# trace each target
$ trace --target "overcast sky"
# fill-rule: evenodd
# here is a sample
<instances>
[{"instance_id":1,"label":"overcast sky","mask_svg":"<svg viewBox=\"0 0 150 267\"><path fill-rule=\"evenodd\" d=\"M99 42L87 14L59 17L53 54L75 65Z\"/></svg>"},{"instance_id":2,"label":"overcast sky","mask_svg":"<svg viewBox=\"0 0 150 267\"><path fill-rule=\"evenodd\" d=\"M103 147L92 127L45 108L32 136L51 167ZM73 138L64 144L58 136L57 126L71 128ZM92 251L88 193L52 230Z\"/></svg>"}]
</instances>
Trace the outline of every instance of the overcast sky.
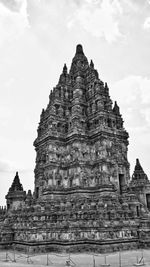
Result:
<instances>
[{"instance_id":1,"label":"overcast sky","mask_svg":"<svg viewBox=\"0 0 150 267\"><path fill-rule=\"evenodd\" d=\"M84 52L88 59L92 58L102 80L107 82L110 89L110 95L113 101L117 100L125 123L125 127L130 136L129 143L129 159L132 174L136 158L139 158L144 170L150 178L150 56L150 1L146 0L0 0L0 177L1 181L0 200L0 205L5 205L5 196L13 180L16 171L19 171L21 181L25 190L34 188L34 178L35 156L33 142L37 135L37 129L42 108L47 107L50 90L57 84L64 62L70 67L71 61L75 53L75 48L78 43L83 44Z\"/></svg>"}]
</instances>

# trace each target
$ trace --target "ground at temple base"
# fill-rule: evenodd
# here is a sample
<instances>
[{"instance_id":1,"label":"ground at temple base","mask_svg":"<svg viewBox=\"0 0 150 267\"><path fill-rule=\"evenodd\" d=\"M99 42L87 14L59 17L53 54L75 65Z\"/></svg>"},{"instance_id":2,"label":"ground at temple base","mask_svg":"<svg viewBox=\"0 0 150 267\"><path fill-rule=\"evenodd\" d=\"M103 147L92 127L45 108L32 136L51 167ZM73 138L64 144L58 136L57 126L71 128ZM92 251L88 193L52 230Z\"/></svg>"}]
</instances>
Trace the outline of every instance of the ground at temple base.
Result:
<instances>
[{"instance_id":1,"label":"ground at temple base","mask_svg":"<svg viewBox=\"0 0 150 267\"><path fill-rule=\"evenodd\" d=\"M110 267L128 267L135 266L134 264L143 260L144 258L144 263L146 267L150 267L150 250L134 250L132 251L126 251L119 253L120 252L113 253L109 253L104 255L102 254L94 254L90 253L86 254L80 253L82 254L57 254L53 253L45 254L40 254L28 255L15 251L15 253L12 251L0 251L0 267L36 267L41 267L45 266L58 267L72 266L81 267L100 267L106 265L106 266L110 264ZM69 261L71 265L67 265Z\"/></svg>"}]
</instances>

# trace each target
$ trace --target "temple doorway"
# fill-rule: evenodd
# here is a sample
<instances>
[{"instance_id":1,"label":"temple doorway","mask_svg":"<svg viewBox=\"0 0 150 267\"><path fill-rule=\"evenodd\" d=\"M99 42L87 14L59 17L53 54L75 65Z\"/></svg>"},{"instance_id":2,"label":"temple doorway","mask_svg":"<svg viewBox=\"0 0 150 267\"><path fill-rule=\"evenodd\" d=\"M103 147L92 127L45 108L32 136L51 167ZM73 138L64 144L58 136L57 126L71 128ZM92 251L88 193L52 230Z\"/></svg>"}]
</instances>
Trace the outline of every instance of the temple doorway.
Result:
<instances>
[{"instance_id":1,"label":"temple doorway","mask_svg":"<svg viewBox=\"0 0 150 267\"><path fill-rule=\"evenodd\" d=\"M146 199L147 207L150 211L150 194L146 194Z\"/></svg>"},{"instance_id":2,"label":"temple doorway","mask_svg":"<svg viewBox=\"0 0 150 267\"><path fill-rule=\"evenodd\" d=\"M39 187L36 187L35 194L36 200L39 196Z\"/></svg>"},{"instance_id":3,"label":"temple doorway","mask_svg":"<svg viewBox=\"0 0 150 267\"><path fill-rule=\"evenodd\" d=\"M140 213L139 206L136 206L137 217L141 216L140 215Z\"/></svg>"},{"instance_id":4,"label":"temple doorway","mask_svg":"<svg viewBox=\"0 0 150 267\"><path fill-rule=\"evenodd\" d=\"M124 174L119 174L119 186L120 194L122 194L125 183L125 179Z\"/></svg>"}]
</instances>

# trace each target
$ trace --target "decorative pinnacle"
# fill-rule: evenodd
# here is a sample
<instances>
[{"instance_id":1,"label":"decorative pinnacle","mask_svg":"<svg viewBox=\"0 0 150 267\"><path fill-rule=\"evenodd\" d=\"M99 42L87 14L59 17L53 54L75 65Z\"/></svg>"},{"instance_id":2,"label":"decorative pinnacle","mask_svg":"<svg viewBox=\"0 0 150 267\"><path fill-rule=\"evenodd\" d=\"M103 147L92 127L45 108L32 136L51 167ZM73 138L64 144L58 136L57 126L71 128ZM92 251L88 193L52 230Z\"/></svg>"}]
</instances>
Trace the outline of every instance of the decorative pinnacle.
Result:
<instances>
[{"instance_id":1,"label":"decorative pinnacle","mask_svg":"<svg viewBox=\"0 0 150 267\"><path fill-rule=\"evenodd\" d=\"M20 182L18 171L17 171L15 176L14 179L15 184L17 181L17 183Z\"/></svg>"},{"instance_id":2,"label":"decorative pinnacle","mask_svg":"<svg viewBox=\"0 0 150 267\"><path fill-rule=\"evenodd\" d=\"M139 159L136 159L136 163L133 175L133 179L135 180L139 180L139 179L143 181L148 181L148 178L146 174L145 174L143 169L139 161Z\"/></svg>"},{"instance_id":3,"label":"decorative pinnacle","mask_svg":"<svg viewBox=\"0 0 150 267\"><path fill-rule=\"evenodd\" d=\"M76 55L79 54L80 54L84 55L82 45L80 44L79 43L76 47Z\"/></svg>"},{"instance_id":4,"label":"decorative pinnacle","mask_svg":"<svg viewBox=\"0 0 150 267\"><path fill-rule=\"evenodd\" d=\"M16 174L14 178L13 182L10 188L9 189L10 192L21 191L23 191L23 188L21 183L20 182L19 176L17 171Z\"/></svg>"},{"instance_id":5,"label":"decorative pinnacle","mask_svg":"<svg viewBox=\"0 0 150 267\"><path fill-rule=\"evenodd\" d=\"M19 181L19 175L17 170L15 177L14 176L14 181L17 182Z\"/></svg>"},{"instance_id":6,"label":"decorative pinnacle","mask_svg":"<svg viewBox=\"0 0 150 267\"><path fill-rule=\"evenodd\" d=\"M116 115L119 115L120 114L120 110L118 104L117 106L117 101L115 101L113 111Z\"/></svg>"},{"instance_id":7,"label":"decorative pinnacle","mask_svg":"<svg viewBox=\"0 0 150 267\"><path fill-rule=\"evenodd\" d=\"M94 68L94 64L92 60L90 62L90 67L93 68Z\"/></svg>"},{"instance_id":8,"label":"decorative pinnacle","mask_svg":"<svg viewBox=\"0 0 150 267\"><path fill-rule=\"evenodd\" d=\"M142 170L143 171L142 167L141 167L138 157L136 160L135 171L138 170Z\"/></svg>"},{"instance_id":9,"label":"decorative pinnacle","mask_svg":"<svg viewBox=\"0 0 150 267\"><path fill-rule=\"evenodd\" d=\"M108 85L106 81L105 84L105 89L108 89ZM116 101L115 100L115 102L116 102Z\"/></svg>"},{"instance_id":10,"label":"decorative pinnacle","mask_svg":"<svg viewBox=\"0 0 150 267\"><path fill-rule=\"evenodd\" d=\"M67 74L67 67L65 63L63 69L63 74L67 75L65 74Z\"/></svg>"}]
</instances>

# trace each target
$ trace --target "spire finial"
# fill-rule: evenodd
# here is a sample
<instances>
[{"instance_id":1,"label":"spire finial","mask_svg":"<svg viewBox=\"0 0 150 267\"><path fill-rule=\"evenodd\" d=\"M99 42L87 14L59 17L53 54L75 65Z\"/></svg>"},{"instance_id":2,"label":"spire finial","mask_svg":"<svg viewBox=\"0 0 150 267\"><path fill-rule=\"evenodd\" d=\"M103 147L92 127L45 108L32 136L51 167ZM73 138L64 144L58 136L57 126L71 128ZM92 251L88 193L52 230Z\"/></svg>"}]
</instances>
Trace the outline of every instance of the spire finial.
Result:
<instances>
[{"instance_id":1,"label":"spire finial","mask_svg":"<svg viewBox=\"0 0 150 267\"><path fill-rule=\"evenodd\" d=\"M94 68L94 64L92 60L90 62L90 67L93 68Z\"/></svg>"},{"instance_id":2,"label":"spire finial","mask_svg":"<svg viewBox=\"0 0 150 267\"><path fill-rule=\"evenodd\" d=\"M108 85L106 81L105 84L105 89L108 89ZM116 104L116 101L115 102Z\"/></svg>"},{"instance_id":3,"label":"spire finial","mask_svg":"<svg viewBox=\"0 0 150 267\"><path fill-rule=\"evenodd\" d=\"M143 169L138 158L136 159L136 163L133 175L132 177L134 177L131 179L136 180L140 180L138 179L143 180L147 181L148 179L147 175L145 174Z\"/></svg>"},{"instance_id":4,"label":"spire finial","mask_svg":"<svg viewBox=\"0 0 150 267\"><path fill-rule=\"evenodd\" d=\"M115 101L113 111L116 115L120 115L120 111L119 107L117 103L117 101Z\"/></svg>"},{"instance_id":5,"label":"spire finial","mask_svg":"<svg viewBox=\"0 0 150 267\"><path fill-rule=\"evenodd\" d=\"M137 157L136 161L135 170L143 170L140 163L139 159Z\"/></svg>"},{"instance_id":6,"label":"spire finial","mask_svg":"<svg viewBox=\"0 0 150 267\"><path fill-rule=\"evenodd\" d=\"M63 74L67 75L65 74L67 74L67 67L65 63L63 69Z\"/></svg>"},{"instance_id":7,"label":"spire finial","mask_svg":"<svg viewBox=\"0 0 150 267\"><path fill-rule=\"evenodd\" d=\"M82 45L80 44L79 43L76 47L76 54L84 54L83 51Z\"/></svg>"},{"instance_id":8,"label":"spire finial","mask_svg":"<svg viewBox=\"0 0 150 267\"><path fill-rule=\"evenodd\" d=\"M18 171L17 171L11 186L9 189L9 191L13 192L18 191L23 191L23 187L21 183L20 184L19 174L18 176Z\"/></svg>"}]
</instances>

